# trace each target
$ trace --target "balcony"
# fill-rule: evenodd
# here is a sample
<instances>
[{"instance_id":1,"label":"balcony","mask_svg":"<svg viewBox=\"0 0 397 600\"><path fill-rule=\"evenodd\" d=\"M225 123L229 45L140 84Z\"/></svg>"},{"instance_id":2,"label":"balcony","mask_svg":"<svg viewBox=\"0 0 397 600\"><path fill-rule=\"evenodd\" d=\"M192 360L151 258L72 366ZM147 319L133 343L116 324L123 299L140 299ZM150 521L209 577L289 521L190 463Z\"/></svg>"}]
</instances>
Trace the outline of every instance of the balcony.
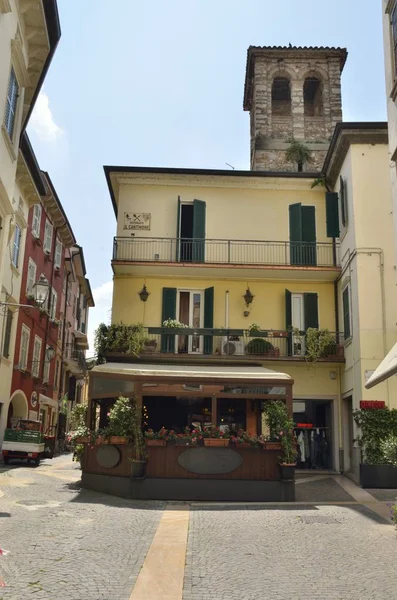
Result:
<instances>
[{"instance_id":1,"label":"balcony","mask_svg":"<svg viewBox=\"0 0 397 600\"><path fill-rule=\"evenodd\" d=\"M63 355L64 361L69 370L74 374L72 375L80 376L86 372L87 368L86 360L84 351L78 349L72 344L66 344L65 346Z\"/></svg>"},{"instance_id":2,"label":"balcony","mask_svg":"<svg viewBox=\"0 0 397 600\"><path fill-rule=\"evenodd\" d=\"M301 332L297 335L286 331L274 330L250 332L242 329L175 329L159 327L150 327L144 329L144 337L143 348L139 355L139 359L144 359L148 361L160 359L195 359L255 361L262 360L293 360L297 361L310 360L310 354L305 333ZM342 333L330 333L331 340L317 359L321 361L344 362L344 349L343 345L344 337ZM106 352L107 360L121 360L133 357L131 355L119 353L113 344L112 352Z\"/></svg>"},{"instance_id":3,"label":"balcony","mask_svg":"<svg viewBox=\"0 0 397 600\"><path fill-rule=\"evenodd\" d=\"M211 269L218 266L239 270L243 264L246 277L249 270L265 269L267 278L270 271L284 270L319 271L323 273L328 270L332 273L331 279L335 277L335 271L340 272L339 244L324 242L299 242L277 241L240 240L165 238L136 237L132 238L122 237L114 237L112 268L118 273L139 272L139 268L147 273L149 267L154 275L159 267L161 273L166 265L173 267L187 266ZM134 266L133 272L130 266Z\"/></svg>"}]
</instances>

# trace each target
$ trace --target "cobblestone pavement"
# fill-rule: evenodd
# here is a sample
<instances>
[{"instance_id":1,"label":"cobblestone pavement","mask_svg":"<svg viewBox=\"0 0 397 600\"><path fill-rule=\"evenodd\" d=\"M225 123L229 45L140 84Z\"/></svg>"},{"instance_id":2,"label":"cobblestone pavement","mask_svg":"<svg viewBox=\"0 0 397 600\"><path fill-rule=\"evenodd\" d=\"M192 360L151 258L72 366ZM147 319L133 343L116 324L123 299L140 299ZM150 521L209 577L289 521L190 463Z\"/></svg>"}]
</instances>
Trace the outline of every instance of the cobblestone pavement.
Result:
<instances>
[{"instance_id":1,"label":"cobblestone pavement","mask_svg":"<svg viewBox=\"0 0 397 600\"><path fill-rule=\"evenodd\" d=\"M282 506L266 507L262 505L254 509L249 507L234 510L226 506L222 510L211 507L192 506L190 520L183 600L390 600L397 597L397 571L395 567L397 540L393 527L360 505L331 506Z\"/></svg>"},{"instance_id":2,"label":"cobblestone pavement","mask_svg":"<svg viewBox=\"0 0 397 600\"><path fill-rule=\"evenodd\" d=\"M163 503L139 503L79 489L76 483L81 473L72 462L70 456L63 456L49 461L44 461L39 468L1 469L0 474L0 548L11 551L9 555L0 557L0 575L7 585L4 589L0 588L0 600L58 599L77 600L128 600L163 512Z\"/></svg>"}]
</instances>

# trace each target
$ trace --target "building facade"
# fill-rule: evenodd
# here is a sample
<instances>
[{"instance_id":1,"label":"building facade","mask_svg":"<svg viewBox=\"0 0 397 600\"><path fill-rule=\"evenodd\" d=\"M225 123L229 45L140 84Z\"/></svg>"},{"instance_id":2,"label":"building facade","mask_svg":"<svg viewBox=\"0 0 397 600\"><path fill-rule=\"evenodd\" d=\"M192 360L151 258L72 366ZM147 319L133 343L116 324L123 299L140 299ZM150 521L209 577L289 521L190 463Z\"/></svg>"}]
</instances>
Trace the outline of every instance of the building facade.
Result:
<instances>
[{"instance_id":1,"label":"building facade","mask_svg":"<svg viewBox=\"0 0 397 600\"><path fill-rule=\"evenodd\" d=\"M12 379L18 317L16 313L22 287L22 269L26 242L29 211L33 205L39 203L45 192L39 169L25 130L60 37L60 30L56 0L47 0L32 2L5 0L0 3L0 217L0 300L1 304L0 321L0 428L4 428L8 415L8 407Z\"/></svg>"},{"instance_id":2,"label":"building facade","mask_svg":"<svg viewBox=\"0 0 397 600\"><path fill-rule=\"evenodd\" d=\"M311 162L302 166L306 171L321 171L335 125L342 120L341 87L341 75L347 56L347 50L339 48L282 47L252 47L248 49L243 107L250 112L251 169L271 171L296 171L297 167L286 159L286 151L292 139L305 143L311 152Z\"/></svg>"}]
</instances>

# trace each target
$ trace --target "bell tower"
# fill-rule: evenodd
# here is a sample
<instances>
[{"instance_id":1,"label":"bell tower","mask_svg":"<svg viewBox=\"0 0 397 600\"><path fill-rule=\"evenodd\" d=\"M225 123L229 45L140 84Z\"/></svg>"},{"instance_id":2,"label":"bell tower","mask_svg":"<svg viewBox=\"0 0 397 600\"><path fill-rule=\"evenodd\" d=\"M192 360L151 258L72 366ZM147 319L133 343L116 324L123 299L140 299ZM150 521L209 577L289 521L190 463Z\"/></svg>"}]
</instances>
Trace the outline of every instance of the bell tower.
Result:
<instances>
[{"instance_id":1,"label":"bell tower","mask_svg":"<svg viewBox=\"0 0 397 600\"><path fill-rule=\"evenodd\" d=\"M310 47L256 47L250 46L248 51L244 95L244 110L250 112L251 169L273 171L320 171L336 124L342 120L341 91L341 75L347 56L347 50L342 48ZM310 160L302 165L287 160L286 153L291 144L291 139L304 144L310 150Z\"/></svg>"}]
</instances>

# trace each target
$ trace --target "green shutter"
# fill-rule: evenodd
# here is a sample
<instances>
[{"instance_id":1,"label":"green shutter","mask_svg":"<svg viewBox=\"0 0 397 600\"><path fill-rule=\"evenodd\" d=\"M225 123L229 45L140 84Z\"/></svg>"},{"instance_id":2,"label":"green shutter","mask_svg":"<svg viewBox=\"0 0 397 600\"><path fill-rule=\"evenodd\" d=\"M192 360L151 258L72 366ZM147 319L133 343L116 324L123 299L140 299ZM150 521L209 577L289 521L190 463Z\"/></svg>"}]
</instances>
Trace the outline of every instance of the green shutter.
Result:
<instances>
[{"instance_id":1,"label":"green shutter","mask_svg":"<svg viewBox=\"0 0 397 600\"><path fill-rule=\"evenodd\" d=\"M285 302L286 324L286 330L289 334L288 341L288 355L291 356L292 354L292 330L291 332L292 326L292 299L291 292L286 289L285 292Z\"/></svg>"},{"instance_id":2,"label":"green shutter","mask_svg":"<svg viewBox=\"0 0 397 600\"><path fill-rule=\"evenodd\" d=\"M10 346L11 334L12 323L13 317L13 312L9 309L8 308L7 312L4 337L3 352L4 357L7 358L9 357Z\"/></svg>"},{"instance_id":3,"label":"green shutter","mask_svg":"<svg viewBox=\"0 0 397 600\"><path fill-rule=\"evenodd\" d=\"M204 296L204 328L213 328L214 324L213 320L214 306L214 286L209 288L205 289ZM212 354L213 348L213 336L204 336L204 354Z\"/></svg>"},{"instance_id":4,"label":"green shutter","mask_svg":"<svg viewBox=\"0 0 397 600\"><path fill-rule=\"evenodd\" d=\"M168 319L176 319L176 300L177 288L163 288L162 303L162 323ZM161 335L161 352L175 352L175 335Z\"/></svg>"},{"instance_id":5,"label":"green shutter","mask_svg":"<svg viewBox=\"0 0 397 600\"><path fill-rule=\"evenodd\" d=\"M345 340L349 338L351 334L350 327L350 312L349 293L349 289L347 286L343 291L342 297L343 301L343 310L344 328L344 332Z\"/></svg>"},{"instance_id":6,"label":"green shutter","mask_svg":"<svg viewBox=\"0 0 397 600\"><path fill-rule=\"evenodd\" d=\"M290 240L290 261L291 265L295 265L302 264L301 256L302 240L302 205L298 203L289 206L289 218Z\"/></svg>"},{"instance_id":7,"label":"green shutter","mask_svg":"<svg viewBox=\"0 0 397 600\"><path fill-rule=\"evenodd\" d=\"M306 331L309 328L314 328L318 329L319 325L318 314L318 295L315 293L304 293L304 308L305 328Z\"/></svg>"},{"instance_id":8,"label":"green shutter","mask_svg":"<svg viewBox=\"0 0 397 600\"><path fill-rule=\"evenodd\" d=\"M339 227L339 217L338 198L338 194L334 192L327 192L325 196L326 202L326 225L327 237L334 238L338 238L340 234Z\"/></svg>"},{"instance_id":9,"label":"green shutter","mask_svg":"<svg viewBox=\"0 0 397 600\"><path fill-rule=\"evenodd\" d=\"M340 189L339 196L340 194L341 216L341 221L344 228L347 224L347 195L346 184L342 177L340 175Z\"/></svg>"},{"instance_id":10,"label":"green shutter","mask_svg":"<svg viewBox=\"0 0 397 600\"><path fill-rule=\"evenodd\" d=\"M193 200L193 254L192 252L193 262L204 262L205 254L206 213L206 202L199 200Z\"/></svg>"},{"instance_id":11,"label":"green shutter","mask_svg":"<svg viewBox=\"0 0 397 600\"><path fill-rule=\"evenodd\" d=\"M316 244L316 233L315 210L315 206L302 206L301 212L302 216L302 248L301 252L302 264L307 265L317 265Z\"/></svg>"},{"instance_id":12,"label":"green shutter","mask_svg":"<svg viewBox=\"0 0 397 600\"><path fill-rule=\"evenodd\" d=\"M177 213L177 220L176 241L176 259L178 263L180 260L180 243L181 245L180 238L180 229L181 209L181 201L180 196L178 196Z\"/></svg>"}]
</instances>

